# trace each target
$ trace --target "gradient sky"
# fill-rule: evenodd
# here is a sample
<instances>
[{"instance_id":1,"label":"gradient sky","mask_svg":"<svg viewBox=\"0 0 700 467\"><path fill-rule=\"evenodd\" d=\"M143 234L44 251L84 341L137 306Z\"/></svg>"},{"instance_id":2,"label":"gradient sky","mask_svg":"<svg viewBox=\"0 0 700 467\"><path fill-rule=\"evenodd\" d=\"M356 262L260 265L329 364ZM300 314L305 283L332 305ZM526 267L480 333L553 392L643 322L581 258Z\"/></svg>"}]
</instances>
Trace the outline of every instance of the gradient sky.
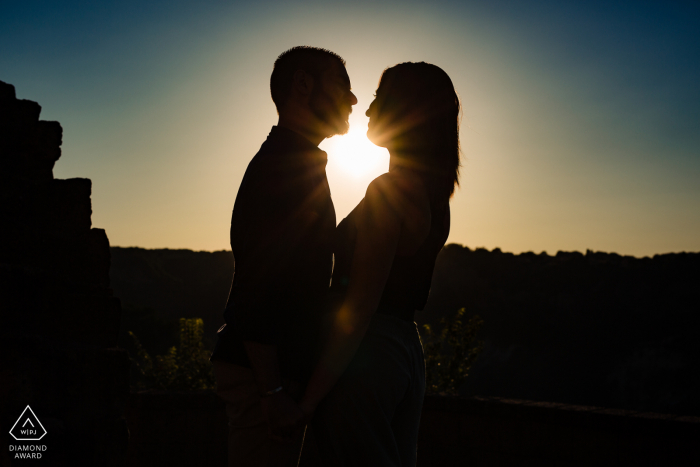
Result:
<instances>
[{"instance_id":1,"label":"gradient sky","mask_svg":"<svg viewBox=\"0 0 700 467\"><path fill-rule=\"evenodd\" d=\"M87 177L93 180L93 226L106 229L112 245L203 250L228 249L230 213L243 172L277 118L269 93L269 78L275 58L286 49L302 44L329 48L345 58L358 103L351 118L351 131L361 131L368 119L364 116L383 68L404 61L428 61L449 73L462 100L463 181L452 202L453 224L449 242L514 252L592 249L639 256L700 249L700 5L696 2L531 2L515 1L447 2L215 1L103 2L3 0L0 4L0 80L16 85L18 97L40 102L43 120L59 120L64 128L63 155L53 171L57 178ZM387 154L351 145L336 137L321 144L329 153L328 174L339 221L362 197L368 183L388 167ZM348 152L371 161L372 171L359 175L347 169Z\"/></svg>"}]
</instances>

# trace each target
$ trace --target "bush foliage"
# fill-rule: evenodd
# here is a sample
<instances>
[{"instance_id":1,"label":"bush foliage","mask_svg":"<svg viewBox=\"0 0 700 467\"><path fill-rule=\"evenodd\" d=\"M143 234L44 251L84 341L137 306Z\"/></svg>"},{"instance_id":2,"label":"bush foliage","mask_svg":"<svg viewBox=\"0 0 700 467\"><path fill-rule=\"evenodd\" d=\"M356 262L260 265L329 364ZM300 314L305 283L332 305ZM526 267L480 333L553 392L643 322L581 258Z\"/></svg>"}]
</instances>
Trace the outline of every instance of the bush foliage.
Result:
<instances>
[{"instance_id":1,"label":"bush foliage","mask_svg":"<svg viewBox=\"0 0 700 467\"><path fill-rule=\"evenodd\" d=\"M136 358L132 359L140 378L136 385L141 389L157 389L175 391L184 391L214 389L215 382L211 364L209 360L210 352L205 347L203 341L204 326L202 318L179 318L179 346L174 346L169 349L166 354L152 358L143 347L133 332L128 331L136 348Z\"/></svg>"},{"instance_id":2,"label":"bush foliage","mask_svg":"<svg viewBox=\"0 0 700 467\"><path fill-rule=\"evenodd\" d=\"M422 336L426 363L426 393L430 394L451 395L456 395L460 386L467 377L470 369L483 347L483 342L475 338L484 321L478 315L472 317L467 321L462 321L466 309L461 307L456 314L449 319L443 317L440 322L442 329L438 334L427 324L423 325L424 332Z\"/></svg>"}]
</instances>

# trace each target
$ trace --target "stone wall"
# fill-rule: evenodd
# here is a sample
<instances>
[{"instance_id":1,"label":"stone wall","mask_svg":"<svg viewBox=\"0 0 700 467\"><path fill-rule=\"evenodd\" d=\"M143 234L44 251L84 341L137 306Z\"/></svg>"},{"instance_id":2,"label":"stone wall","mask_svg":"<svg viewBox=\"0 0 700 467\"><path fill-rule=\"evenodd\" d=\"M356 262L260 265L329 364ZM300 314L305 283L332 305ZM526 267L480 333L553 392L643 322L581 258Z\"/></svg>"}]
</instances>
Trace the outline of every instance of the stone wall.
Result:
<instances>
[{"instance_id":1,"label":"stone wall","mask_svg":"<svg viewBox=\"0 0 700 467\"><path fill-rule=\"evenodd\" d=\"M121 309L109 286L110 250L105 230L91 228L91 180L78 178L65 180L53 179L53 166L61 155L62 129L59 123L39 120L41 108L36 102L16 99L13 85L0 82L0 267L0 426L3 440L0 465L16 465L27 461L16 460L8 447L22 444L7 433L28 404L47 431L37 444L46 445L41 465L72 466L122 466L129 438L123 411L127 403L129 358L125 351L116 347Z\"/></svg>"},{"instance_id":2,"label":"stone wall","mask_svg":"<svg viewBox=\"0 0 700 467\"><path fill-rule=\"evenodd\" d=\"M700 417L682 417L668 414L644 413L591 407L495 398L427 396L424 404L418 443L418 467L483 466L617 466L700 465L700 451L696 446L700 433ZM127 415L131 436L127 467L186 465L196 467L224 467L226 463L226 438L227 428L223 404L214 392L184 393L143 392L131 394ZM313 452L305 447L299 467L316 467L320 465Z\"/></svg>"},{"instance_id":3,"label":"stone wall","mask_svg":"<svg viewBox=\"0 0 700 467\"><path fill-rule=\"evenodd\" d=\"M700 434L700 417L686 417L667 414L637 412L604 408L497 398L428 396L426 400L422 416L418 450L419 467L486 466L627 466L631 467L671 465L676 466L700 466L700 452L696 447Z\"/></svg>"}]
</instances>

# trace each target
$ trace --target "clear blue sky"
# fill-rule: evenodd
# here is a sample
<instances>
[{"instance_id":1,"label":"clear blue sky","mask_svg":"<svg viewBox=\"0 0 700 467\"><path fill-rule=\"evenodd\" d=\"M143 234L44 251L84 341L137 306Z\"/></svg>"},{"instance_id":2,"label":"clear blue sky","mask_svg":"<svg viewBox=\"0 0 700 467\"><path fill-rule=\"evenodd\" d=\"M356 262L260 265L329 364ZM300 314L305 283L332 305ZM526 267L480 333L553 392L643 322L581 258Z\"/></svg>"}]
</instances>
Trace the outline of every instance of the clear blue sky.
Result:
<instances>
[{"instance_id":1,"label":"clear blue sky","mask_svg":"<svg viewBox=\"0 0 700 467\"><path fill-rule=\"evenodd\" d=\"M461 135L464 153L462 184L453 201L453 226L449 242L514 251L600 250L640 256L675 251L700 251L700 5L696 2L524 2L520 1L432 2L270 2L134 2L25 1L0 2L0 80L16 85L18 97L40 102L43 119L60 121L64 129L63 155L53 171L58 178L85 177L93 179L93 225L106 229L112 245L214 250L227 248L230 212L245 167L275 123L276 114L269 96L268 80L276 55L293 46L304 44L329 48L344 57L359 102L351 118L353 135L321 143L329 153L328 175L340 220L362 196L368 182L386 168L386 156L361 141L366 109L383 68L404 61L428 61L442 67L452 78L464 106Z\"/></svg>"}]
</instances>

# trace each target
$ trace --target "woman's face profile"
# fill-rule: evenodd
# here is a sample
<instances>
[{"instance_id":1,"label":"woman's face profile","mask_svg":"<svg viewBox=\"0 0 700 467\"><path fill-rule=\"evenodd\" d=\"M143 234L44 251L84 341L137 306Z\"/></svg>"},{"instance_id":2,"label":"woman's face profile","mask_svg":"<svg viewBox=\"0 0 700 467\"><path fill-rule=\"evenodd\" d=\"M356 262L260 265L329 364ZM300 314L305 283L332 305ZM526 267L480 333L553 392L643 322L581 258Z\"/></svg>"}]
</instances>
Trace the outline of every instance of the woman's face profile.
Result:
<instances>
[{"instance_id":1,"label":"woman's face profile","mask_svg":"<svg viewBox=\"0 0 700 467\"><path fill-rule=\"evenodd\" d=\"M376 135L376 123L378 118L377 113L377 96L376 93L373 100L370 104L365 114L369 118L367 136L370 141L374 144L378 146L383 147Z\"/></svg>"},{"instance_id":2,"label":"woman's face profile","mask_svg":"<svg viewBox=\"0 0 700 467\"><path fill-rule=\"evenodd\" d=\"M396 123L392 117L395 112L392 111L388 96L388 86L380 84L376 92L374 98L365 114L369 119L367 135L368 139L374 144L380 147L390 148L397 132L395 127Z\"/></svg>"}]
</instances>

